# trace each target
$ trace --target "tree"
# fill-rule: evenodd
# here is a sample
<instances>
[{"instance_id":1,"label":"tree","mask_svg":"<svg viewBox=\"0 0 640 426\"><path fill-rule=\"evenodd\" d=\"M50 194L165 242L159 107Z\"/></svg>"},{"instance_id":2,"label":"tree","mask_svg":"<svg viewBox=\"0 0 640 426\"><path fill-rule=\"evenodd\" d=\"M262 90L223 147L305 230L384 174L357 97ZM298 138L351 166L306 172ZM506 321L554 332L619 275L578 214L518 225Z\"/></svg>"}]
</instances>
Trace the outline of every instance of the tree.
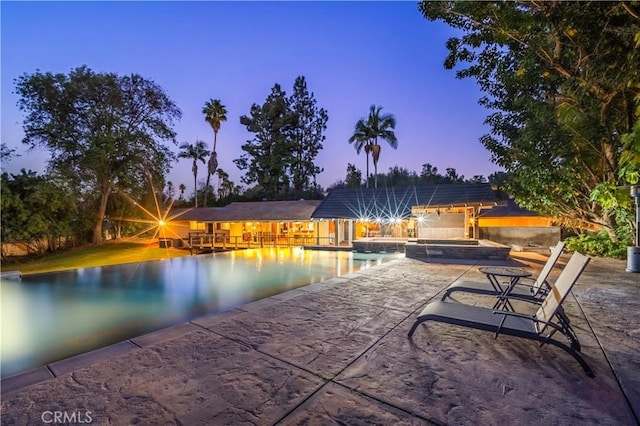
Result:
<instances>
[{"instance_id":1,"label":"tree","mask_svg":"<svg viewBox=\"0 0 640 426\"><path fill-rule=\"evenodd\" d=\"M322 143L325 139L324 133L328 119L327 111L323 108L318 108L313 93L309 93L304 76L298 76L295 81L292 94L289 99L289 104L296 120L293 133L292 156L292 162L290 166L290 173L295 193L295 198L299 197L303 190L309 189L310 181L316 182L316 176L324 170L316 166L314 160L319 152L323 147Z\"/></svg>"},{"instance_id":2,"label":"tree","mask_svg":"<svg viewBox=\"0 0 640 426\"><path fill-rule=\"evenodd\" d=\"M167 200L173 200L175 195L175 188L173 182L169 181L167 181L166 186L166 193L165 195Z\"/></svg>"},{"instance_id":3,"label":"tree","mask_svg":"<svg viewBox=\"0 0 640 426\"><path fill-rule=\"evenodd\" d=\"M12 149L8 147L5 143L1 143L0 146L0 161L3 162L11 159L15 155L15 149Z\"/></svg>"},{"instance_id":4,"label":"tree","mask_svg":"<svg viewBox=\"0 0 640 426\"><path fill-rule=\"evenodd\" d=\"M420 174L420 181L429 184L434 184L438 182L440 177L437 167L433 166L429 163L427 163L422 165L422 170Z\"/></svg>"},{"instance_id":5,"label":"tree","mask_svg":"<svg viewBox=\"0 0 640 426\"><path fill-rule=\"evenodd\" d=\"M179 198L181 201L184 200L184 193L186 189L186 186L182 183L180 184L179 184L178 188L180 192L180 196Z\"/></svg>"},{"instance_id":6,"label":"tree","mask_svg":"<svg viewBox=\"0 0 640 426\"><path fill-rule=\"evenodd\" d=\"M246 184L257 183L268 198L273 199L287 195L291 182L296 199L304 191L309 191L313 180L314 191L317 192L316 175L323 170L315 165L314 160L321 148L328 118L326 110L319 108L313 94L308 91L305 78L300 75L295 81L292 95L288 98L278 83L274 85L270 94L262 105L253 104L249 116L241 116L240 121L254 137L242 146L244 154L233 162L242 170L247 171L242 180Z\"/></svg>"},{"instance_id":7,"label":"tree","mask_svg":"<svg viewBox=\"0 0 640 426\"><path fill-rule=\"evenodd\" d=\"M419 177L415 171L410 171L406 168L395 165L394 167L390 167L387 175L381 174L381 179L384 183L384 185L390 187L416 185L419 181Z\"/></svg>"},{"instance_id":8,"label":"tree","mask_svg":"<svg viewBox=\"0 0 640 426\"><path fill-rule=\"evenodd\" d=\"M396 149L398 145L397 138L394 131L396 124L395 117L391 114L381 114L382 106L371 105L368 116L366 120L362 118L356 123L353 134L348 141L355 144L358 154L363 147L367 156L367 188L369 178L368 155L371 154L374 165L374 187L377 187L377 166L381 151L381 147L378 142L379 139L385 140L392 148Z\"/></svg>"},{"instance_id":9,"label":"tree","mask_svg":"<svg viewBox=\"0 0 640 426\"><path fill-rule=\"evenodd\" d=\"M347 188L360 188L362 183L362 173L356 168L354 164L348 163L347 168L347 172L344 184Z\"/></svg>"},{"instance_id":10,"label":"tree","mask_svg":"<svg viewBox=\"0 0 640 426\"><path fill-rule=\"evenodd\" d=\"M233 160L239 169L247 171L241 180L247 184L256 183L262 188L269 199L277 199L284 189L288 188L290 180L287 171L291 163L291 154L293 150L292 137L298 120L291 112L290 105L285 93L279 84L275 84L263 105L252 104L249 116L244 115L240 117L240 121L254 137L242 145L242 150L246 152L238 159Z\"/></svg>"},{"instance_id":11,"label":"tree","mask_svg":"<svg viewBox=\"0 0 640 426\"><path fill-rule=\"evenodd\" d=\"M52 176L38 176L35 172L22 170L18 175L2 173L1 178L1 194L0 201L2 213L1 218L2 242L19 242L24 243L29 253L42 254L46 250L53 251L62 245L68 245L74 241L74 231L80 231L74 222L77 216L75 201L64 185Z\"/></svg>"},{"instance_id":12,"label":"tree","mask_svg":"<svg viewBox=\"0 0 640 426\"><path fill-rule=\"evenodd\" d=\"M348 142L354 144L354 146L358 155L364 149L365 154L366 158L366 174L365 185L368 189L369 185L369 157L371 149L370 145L372 140L365 119L361 117L356 123L354 127L354 131Z\"/></svg>"},{"instance_id":13,"label":"tree","mask_svg":"<svg viewBox=\"0 0 640 426\"><path fill-rule=\"evenodd\" d=\"M37 72L23 75L16 79L16 92L20 97L18 104L20 110L26 113L23 123L25 135L23 142L33 147L46 147L52 155L47 166L68 182L69 188L79 197L93 197L96 201L92 242L98 243L102 242L102 226L109 198L116 187L141 188L145 183L145 173L140 165L149 163L160 180L167 171L174 154L163 143L170 142L175 143L175 133L172 128L173 122L181 117L181 112L174 103L157 84L136 74L121 76L114 73L95 73L85 66L72 70L68 75Z\"/></svg>"},{"instance_id":14,"label":"tree","mask_svg":"<svg viewBox=\"0 0 640 426\"><path fill-rule=\"evenodd\" d=\"M445 61L445 68L458 67L457 76L475 78L485 94L479 102L493 111L486 120L493 130L480 140L492 154L492 159L508 173L505 187L522 207L544 214L557 215L566 224L577 226L603 226L614 242L623 234L617 231L630 214L627 191L620 191L627 181L620 162L627 150L621 135L631 134L638 119L633 113L640 103L640 55L639 42L640 12L633 2L584 2L578 7L573 3L558 1L518 1L514 2L422 2L419 7L427 19L443 21L463 32L463 36L451 38L447 43L449 54Z\"/></svg>"},{"instance_id":15,"label":"tree","mask_svg":"<svg viewBox=\"0 0 640 426\"><path fill-rule=\"evenodd\" d=\"M205 163L205 159L209 153L204 142L198 140L194 145L186 142L180 145L180 151L178 155L179 158L187 158L193 160L192 166L192 170L194 177L194 188L195 208L199 207L198 206L198 200L197 179L198 167L197 162L200 161L204 164Z\"/></svg>"},{"instance_id":16,"label":"tree","mask_svg":"<svg viewBox=\"0 0 640 426\"><path fill-rule=\"evenodd\" d=\"M213 99L206 102L202 112L205 116L205 120L211 125L214 133L214 140L213 147L210 158L208 162L206 186L208 189L211 175L215 174L218 167L217 152L216 150L217 146L217 134L221 127L221 123L227 121L227 112L226 108L219 99ZM207 191L205 191L204 205L207 205Z\"/></svg>"}]
</instances>

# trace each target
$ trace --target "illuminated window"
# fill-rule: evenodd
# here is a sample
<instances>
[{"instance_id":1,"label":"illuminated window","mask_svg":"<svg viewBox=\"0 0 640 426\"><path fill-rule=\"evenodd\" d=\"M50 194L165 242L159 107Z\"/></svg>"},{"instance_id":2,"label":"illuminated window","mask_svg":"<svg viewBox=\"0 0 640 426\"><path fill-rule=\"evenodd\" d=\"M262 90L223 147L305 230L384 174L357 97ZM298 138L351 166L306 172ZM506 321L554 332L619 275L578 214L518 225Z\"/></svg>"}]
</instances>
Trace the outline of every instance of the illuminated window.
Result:
<instances>
[{"instance_id":1,"label":"illuminated window","mask_svg":"<svg viewBox=\"0 0 640 426\"><path fill-rule=\"evenodd\" d=\"M203 222L191 221L189 222L190 230L205 230L205 223Z\"/></svg>"}]
</instances>

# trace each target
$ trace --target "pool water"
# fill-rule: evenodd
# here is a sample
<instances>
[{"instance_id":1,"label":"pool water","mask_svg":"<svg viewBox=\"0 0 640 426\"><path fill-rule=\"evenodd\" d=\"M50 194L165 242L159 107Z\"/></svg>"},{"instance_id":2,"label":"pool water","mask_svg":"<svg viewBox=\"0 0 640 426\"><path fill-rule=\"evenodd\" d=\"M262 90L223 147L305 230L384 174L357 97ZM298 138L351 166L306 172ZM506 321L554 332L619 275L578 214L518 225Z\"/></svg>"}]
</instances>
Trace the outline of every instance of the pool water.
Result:
<instances>
[{"instance_id":1,"label":"pool water","mask_svg":"<svg viewBox=\"0 0 640 426\"><path fill-rule=\"evenodd\" d=\"M0 289L1 349L2 377L6 377L71 356L102 347L206 314L224 311L243 304L315 282L361 270L393 258L398 255L370 254L335 251L316 251L299 248L269 248L265 249L253 249L122 265L79 269L70 271L24 276L21 281L2 280Z\"/></svg>"}]
</instances>

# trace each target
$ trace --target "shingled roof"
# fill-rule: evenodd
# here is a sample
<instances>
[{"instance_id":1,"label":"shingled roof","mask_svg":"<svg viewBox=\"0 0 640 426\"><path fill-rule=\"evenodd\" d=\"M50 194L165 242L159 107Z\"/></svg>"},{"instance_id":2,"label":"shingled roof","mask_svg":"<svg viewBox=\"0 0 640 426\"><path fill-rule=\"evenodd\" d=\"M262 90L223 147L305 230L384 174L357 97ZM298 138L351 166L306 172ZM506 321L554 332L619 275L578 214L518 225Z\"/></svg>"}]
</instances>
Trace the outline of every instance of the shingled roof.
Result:
<instances>
[{"instance_id":1,"label":"shingled roof","mask_svg":"<svg viewBox=\"0 0 640 426\"><path fill-rule=\"evenodd\" d=\"M172 210L170 216L177 220L229 222L262 221L307 221L311 219L311 215L321 202L320 200L299 200L297 201L273 201L251 202L234 202L224 207L189 209L176 209Z\"/></svg>"},{"instance_id":2,"label":"shingled roof","mask_svg":"<svg viewBox=\"0 0 640 426\"><path fill-rule=\"evenodd\" d=\"M351 218L355 219L376 217L381 218L406 218L411 216L411 206L424 206L436 208L495 205L499 200L489 184L469 183L467 184L448 184L402 187L380 188L338 189L331 191L313 213L312 217L317 219L324 218Z\"/></svg>"},{"instance_id":3,"label":"shingled roof","mask_svg":"<svg viewBox=\"0 0 640 426\"><path fill-rule=\"evenodd\" d=\"M274 201L252 202L234 202L223 208L225 215L227 221L307 221L311 219L311 215L321 202L320 200L300 200L296 201Z\"/></svg>"}]
</instances>

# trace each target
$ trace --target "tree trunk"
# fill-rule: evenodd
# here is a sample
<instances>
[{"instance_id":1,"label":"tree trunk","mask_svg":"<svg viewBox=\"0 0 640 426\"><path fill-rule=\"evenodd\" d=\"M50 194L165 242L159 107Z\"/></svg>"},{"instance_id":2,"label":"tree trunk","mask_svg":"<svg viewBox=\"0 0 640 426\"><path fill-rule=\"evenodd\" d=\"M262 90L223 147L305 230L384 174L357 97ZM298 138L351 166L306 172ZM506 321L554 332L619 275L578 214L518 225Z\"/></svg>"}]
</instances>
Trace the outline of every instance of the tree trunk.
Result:
<instances>
[{"instance_id":1,"label":"tree trunk","mask_svg":"<svg viewBox=\"0 0 640 426\"><path fill-rule=\"evenodd\" d=\"M366 149L366 184L366 188L369 188L369 151L370 150Z\"/></svg>"},{"instance_id":2,"label":"tree trunk","mask_svg":"<svg viewBox=\"0 0 640 426\"><path fill-rule=\"evenodd\" d=\"M192 169L192 171L194 175L194 192L195 208L199 207L198 206L197 186L197 166L196 159L194 159Z\"/></svg>"},{"instance_id":3,"label":"tree trunk","mask_svg":"<svg viewBox=\"0 0 640 426\"><path fill-rule=\"evenodd\" d=\"M209 188L210 182L210 178L211 174L208 172L205 186L204 191L203 207L207 207L208 190Z\"/></svg>"},{"instance_id":4,"label":"tree trunk","mask_svg":"<svg viewBox=\"0 0 640 426\"><path fill-rule=\"evenodd\" d=\"M94 227L93 236L92 240L93 244L98 244L102 243L102 239L103 221L105 216L108 199L111 191L111 182L102 187L99 210L96 216L96 223Z\"/></svg>"}]
</instances>

